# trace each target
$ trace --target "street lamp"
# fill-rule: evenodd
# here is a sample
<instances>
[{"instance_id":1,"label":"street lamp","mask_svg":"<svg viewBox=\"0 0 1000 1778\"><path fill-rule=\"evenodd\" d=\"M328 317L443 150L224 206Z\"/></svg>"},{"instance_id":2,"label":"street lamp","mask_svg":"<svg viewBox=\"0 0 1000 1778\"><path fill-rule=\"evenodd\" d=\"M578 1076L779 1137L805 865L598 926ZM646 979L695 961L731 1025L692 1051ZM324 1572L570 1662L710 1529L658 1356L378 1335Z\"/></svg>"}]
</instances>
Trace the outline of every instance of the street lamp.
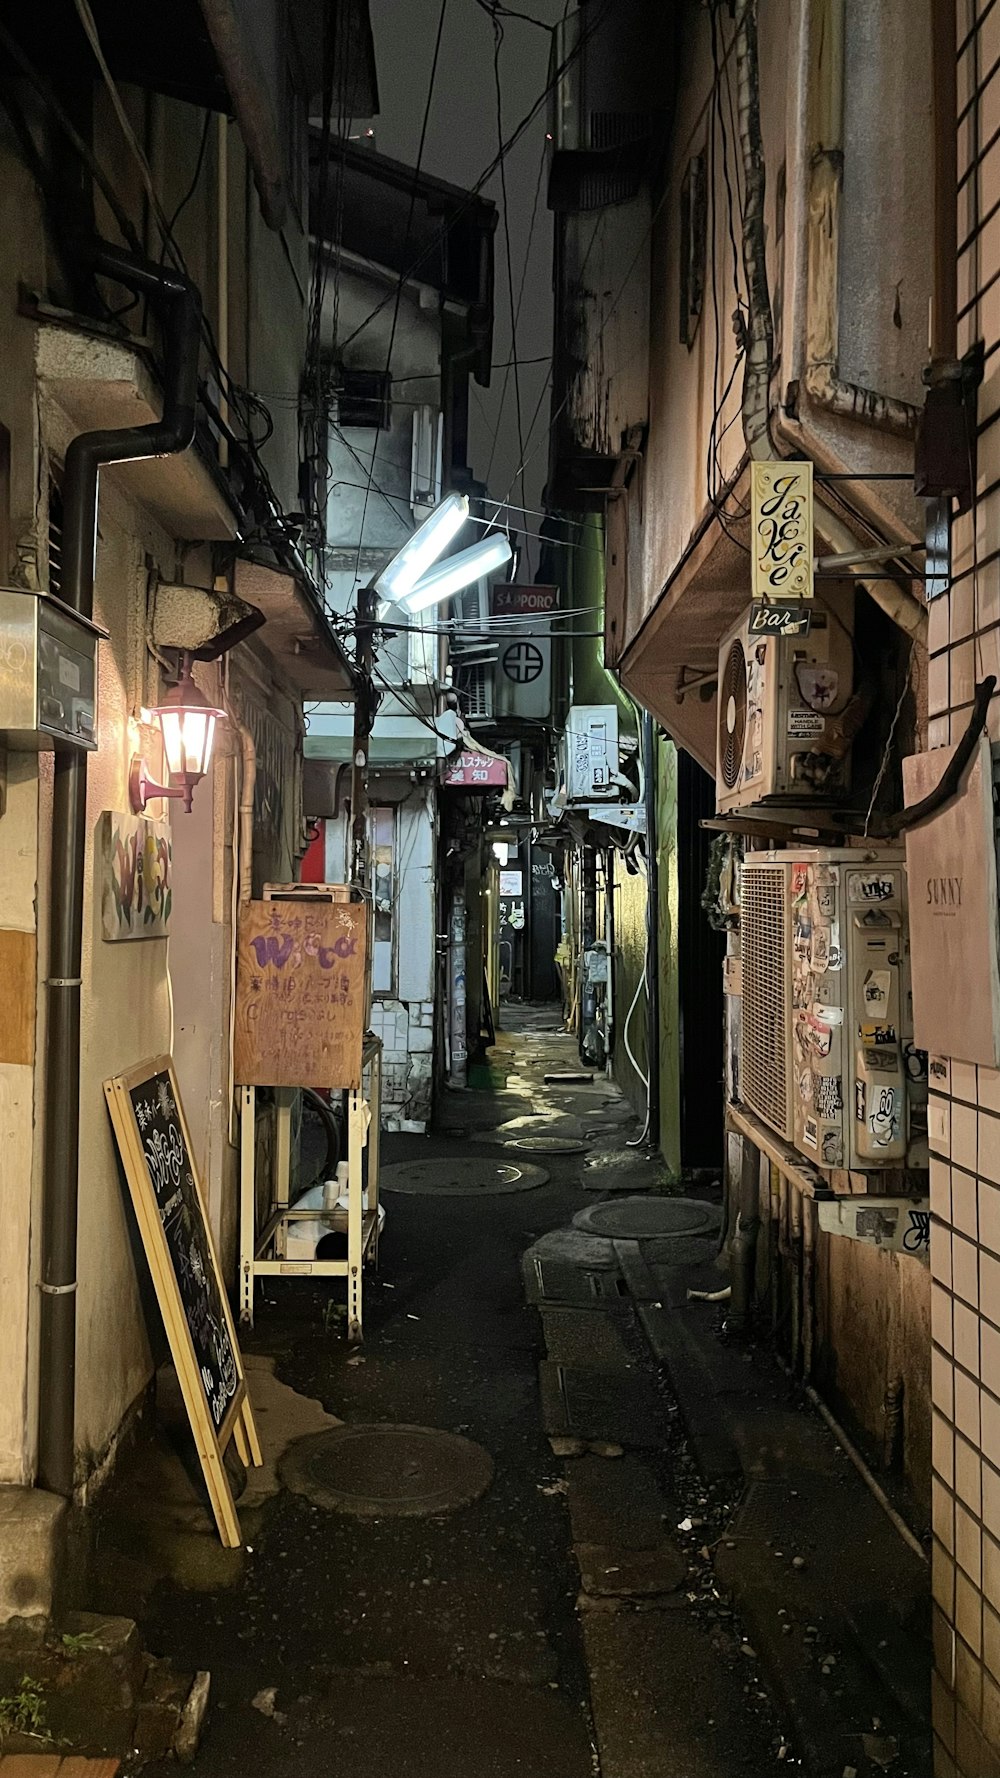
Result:
<instances>
[{"instance_id":1,"label":"street lamp","mask_svg":"<svg viewBox=\"0 0 1000 1778\"><path fill-rule=\"evenodd\" d=\"M403 603L408 616L436 604L510 560L511 550L506 537L496 533L438 566L433 566L470 516L467 496L454 494L447 497L414 532L377 576L357 591L356 666L359 682L355 693L351 782L352 840L351 885L357 897L366 893L367 859L366 778L374 713L369 693L374 662L375 613L379 603Z\"/></svg>"},{"instance_id":2,"label":"street lamp","mask_svg":"<svg viewBox=\"0 0 1000 1778\"><path fill-rule=\"evenodd\" d=\"M440 602L509 562L513 554L507 536L497 532L470 548L451 557L423 576L406 596L405 604L408 613L418 613Z\"/></svg>"},{"instance_id":3,"label":"street lamp","mask_svg":"<svg viewBox=\"0 0 1000 1778\"><path fill-rule=\"evenodd\" d=\"M384 600L399 602L410 592L437 560L470 516L468 497L453 494L437 507L407 540L378 576L373 589Z\"/></svg>"},{"instance_id":4,"label":"street lamp","mask_svg":"<svg viewBox=\"0 0 1000 1778\"><path fill-rule=\"evenodd\" d=\"M145 763L139 755L133 758L130 773L130 801L134 812L142 813L150 799L157 797L183 799L185 812L191 813L194 787L208 771L216 724L225 713L210 704L193 680L190 655L185 653L179 679L153 713L159 723L169 781L165 787L148 779Z\"/></svg>"}]
</instances>

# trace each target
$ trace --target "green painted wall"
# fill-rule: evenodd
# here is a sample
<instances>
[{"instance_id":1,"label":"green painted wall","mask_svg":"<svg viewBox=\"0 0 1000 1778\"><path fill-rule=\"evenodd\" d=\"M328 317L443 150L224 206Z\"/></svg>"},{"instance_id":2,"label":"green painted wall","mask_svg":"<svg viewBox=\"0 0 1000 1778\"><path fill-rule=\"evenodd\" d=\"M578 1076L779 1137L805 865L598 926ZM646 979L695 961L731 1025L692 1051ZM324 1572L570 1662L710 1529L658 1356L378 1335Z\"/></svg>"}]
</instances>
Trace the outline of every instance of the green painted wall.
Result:
<instances>
[{"instance_id":1,"label":"green painted wall","mask_svg":"<svg viewBox=\"0 0 1000 1778\"><path fill-rule=\"evenodd\" d=\"M563 719L568 704L615 704L619 712L619 733L637 738L640 725L634 704L604 664L604 526L600 515L588 515L573 526L563 520L567 546L558 551L561 608L577 614L565 626L578 635L553 645L554 685L563 689L554 701L556 721ZM676 854L677 767L674 744L660 737L657 742L657 825L658 839L660 1006L659 1068L661 1148L671 1174L680 1174L679 1091L680 1055L678 976L676 965L678 880ZM629 873L619 852L613 862L615 888L614 1077L641 1117L645 1114L646 1090L628 1058L623 1039L624 1021L643 970L646 938L646 877ZM647 1071L646 993L641 992L629 1025L629 1042L641 1070Z\"/></svg>"},{"instance_id":2,"label":"green painted wall","mask_svg":"<svg viewBox=\"0 0 1000 1778\"><path fill-rule=\"evenodd\" d=\"M659 948L659 1047L660 1147L671 1176L680 1176L679 1094L680 1090L680 1042L677 954L678 877L676 851L677 764L674 743L660 737L657 742L658 926ZM641 1117L645 1111L645 1090L627 1054L624 1038L625 1020L643 970L645 953L647 880L643 874L630 874L620 853L614 856L615 882L616 959L615 974L616 1035L613 1068L616 1081ZM628 1026L629 1045L644 1074L647 1070L646 996L642 991Z\"/></svg>"}]
</instances>

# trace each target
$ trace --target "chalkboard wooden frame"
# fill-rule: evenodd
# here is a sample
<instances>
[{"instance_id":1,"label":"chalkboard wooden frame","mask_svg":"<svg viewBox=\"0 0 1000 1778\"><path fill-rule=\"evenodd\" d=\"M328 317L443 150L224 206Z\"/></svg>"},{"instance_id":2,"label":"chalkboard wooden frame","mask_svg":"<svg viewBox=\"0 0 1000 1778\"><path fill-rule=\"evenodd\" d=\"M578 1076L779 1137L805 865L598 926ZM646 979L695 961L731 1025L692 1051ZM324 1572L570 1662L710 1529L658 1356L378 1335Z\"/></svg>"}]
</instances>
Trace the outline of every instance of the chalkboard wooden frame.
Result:
<instances>
[{"instance_id":1,"label":"chalkboard wooden frame","mask_svg":"<svg viewBox=\"0 0 1000 1778\"><path fill-rule=\"evenodd\" d=\"M223 1454L232 1438L243 1463L259 1466L263 1458L247 1392L239 1346L208 1217L171 1056L160 1056L104 1081L105 1093L157 1299L220 1536L225 1547L240 1547L242 1537ZM219 1426L215 1424L186 1311L184 1297L150 1171L133 1095L137 1089L166 1078L183 1148L188 1184L187 1209L197 1219L200 1248L213 1275L212 1299L223 1319L229 1359L236 1371L236 1386Z\"/></svg>"}]
</instances>

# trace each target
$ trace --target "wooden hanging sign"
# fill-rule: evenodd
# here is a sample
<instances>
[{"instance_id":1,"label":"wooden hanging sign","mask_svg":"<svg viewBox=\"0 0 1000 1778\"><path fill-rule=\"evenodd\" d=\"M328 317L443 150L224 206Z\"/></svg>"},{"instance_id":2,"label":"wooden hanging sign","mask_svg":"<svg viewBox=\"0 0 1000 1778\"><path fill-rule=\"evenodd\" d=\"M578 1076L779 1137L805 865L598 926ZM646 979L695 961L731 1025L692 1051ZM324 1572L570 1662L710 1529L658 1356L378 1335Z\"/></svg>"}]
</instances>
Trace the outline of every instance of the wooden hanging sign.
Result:
<instances>
[{"instance_id":1,"label":"wooden hanging sign","mask_svg":"<svg viewBox=\"0 0 1000 1778\"><path fill-rule=\"evenodd\" d=\"M106 1097L152 1279L221 1540L226 1547L238 1547L243 1539L223 1459L231 1438L244 1464L261 1465L261 1452L247 1392L238 1343L193 1158L189 1133L170 1056L161 1056L103 1082Z\"/></svg>"},{"instance_id":2,"label":"wooden hanging sign","mask_svg":"<svg viewBox=\"0 0 1000 1778\"><path fill-rule=\"evenodd\" d=\"M234 1063L236 1081L245 1086L355 1088L361 1085L363 1041L367 1006L367 905L305 899L301 901L252 901L241 907L238 928Z\"/></svg>"},{"instance_id":3,"label":"wooden hanging sign","mask_svg":"<svg viewBox=\"0 0 1000 1778\"><path fill-rule=\"evenodd\" d=\"M813 477L811 460L755 460L751 465L751 588L754 605L810 600L814 595L813 571Z\"/></svg>"}]
</instances>

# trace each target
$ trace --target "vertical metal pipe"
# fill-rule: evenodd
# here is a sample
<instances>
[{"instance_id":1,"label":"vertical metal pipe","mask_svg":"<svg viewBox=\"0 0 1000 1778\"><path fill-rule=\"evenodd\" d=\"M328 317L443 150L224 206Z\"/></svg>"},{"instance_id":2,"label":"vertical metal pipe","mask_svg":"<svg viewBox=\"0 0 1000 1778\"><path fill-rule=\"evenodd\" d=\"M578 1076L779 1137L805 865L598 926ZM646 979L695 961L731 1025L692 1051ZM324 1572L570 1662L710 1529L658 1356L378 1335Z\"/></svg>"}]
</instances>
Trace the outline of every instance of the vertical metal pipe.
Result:
<instances>
[{"instance_id":1,"label":"vertical metal pipe","mask_svg":"<svg viewBox=\"0 0 1000 1778\"><path fill-rule=\"evenodd\" d=\"M794 1182L789 1183L789 1206L791 1245L792 1277L791 1365L794 1372L798 1373L802 1349L803 1265L803 1233L802 1194Z\"/></svg>"},{"instance_id":2,"label":"vertical metal pipe","mask_svg":"<svg viewBox=\"0 0 1000 1778\"><path fill-rule=\"evenodd\" d=\"M592 844L584 843L581 856L581 886L580 1003L579 1043L581 1059L587 1061L586 1046L590 1042L595 1016L596 998L594 984L590 981L585 962L586 954L595 944L597 929L596 853Z\"/></svg>"},{"instance_id":3,"label":"vertical metal pipe","mask_svg":"<svg viewBox=\"0 0 1000 1778\"><path fill-rule=\"evenodd\" d=\"M49 957L47 974L41 1273L38 1481L42 1488L71 1496L74 1483L77 1245L79 1167L80 1017L88 755L74 752L55 755L53 794ZM104 464L162 456L186 449L194 437L200 317L199 297L185 279L102 245L95 257L95 271L146 297L162 321L165 395L162 419L149 425L78 435L67 449L64 474L63 601L86 617L92 615L96 557L99 468Z\"/></svg>"},{"instance_id":4,"label":"vertical metal pipe","mask_svg":"<svg viewBox=\"0 0 1000 1778\"><path fill-rule=\"evenodd\" d=\"M524 936L526 961L524 995L525 1000L530 1002L534 999L535 983L534 952L534 905L533 846L531 829L529 828L526 839L525 932Z\"/></svg>"},{"instance_id":5,"label":"vertical metal pipe","mask_svg":"<svg viewBox=\"0 0 1000 1778\"><path fill-rule=\"evenodd\" d=\"M450 1061L449 1084L456 1088L466 1088L468 1079L468 1047L466 1021L466 1004L467 998L466 965L467 913L464 876L453 886L449 925L449 977Z\"/></svg>"},{"instance_id":6,"label":"vertical metal pipe","mask_svg":"<svg viewBox=\"0 0 1000 1778\"><path fill-rule=\"evenodd\" d=\"M954 0L932 0L931 13L932 110L934 137L933 193L934 197L933 234L934 248L930 354L932 363L952 363L957 353L957 76L956 16Z\"/></svg>"},{"instance_id":7,"label":"vertical metal pipe","mask_svg":"<svg viewBox=\"0 0 1000 1778\"><path fill-rule=\"evenodd\" d=\"M651 1148L658 1148L660 1140L660 986L657 791L657 755L655 726L652 716L647 712L643 714L641 743L643 754L645 794L647 882L646 920L647 926L646 982L648 1106L648 1143Z\"/></svg>"},{"instance_id":8,"label":"vertical metal pipe","mask_svg":"<svg viewBox=\"0 0 1000 1778\"><path fill-rule=\"evenodd\" d=\"M217 252L217 342L219 357L226 372L229 367L229 173L228 140L229 118L221 113L216 120L217 164L216 168ZM224 385L219 388L219 409L221 420L229 425L229 405ZM229 442L223 433L219 443L219 461L223 468L228 466Z\"/></svg>"},{"instance_id":9,"label":"vertical metal pipe","mask_svg":"<svg viewBox=\"0 0 1000 1778\"><path fill-rule=\"evenodd\" d=\"M756 1251L759 1228L761 1155L756 1147L744 1136L742 1144L738 1223L731 1251L731 1303L729 1324L734 1334L741 1335L748 1331L752 1315L754 1301Z\"/></svg>"},{"instance_id":10,"label":"vertical metal pipe","mask_svg":"<svg viewBox=\"0 0 1000 1778\"><path fill-rule=\"evenodd\" d=\"M606 1067L610 1075L614 1053L616 1036L615 1030L616 1000L614 980L615 950L615 895L616 891L615 868L615 849L608 846L605 856L605 903L606 917L605 921L608 968L606 991Z\"/></svg>"},{"instance_id":11,"label":"vertical metal pipe","mask_svg":"<svg viewBox=\"0 0 1000 1778\"><path fill-rule=\"evenodd\" d=\"M807 1383L811 1380L813 1365L815 1320L816 1205L812 1198L802 1199L803 1229L802 1347L802 1380Z\"/></svg>"}]
</instances>

